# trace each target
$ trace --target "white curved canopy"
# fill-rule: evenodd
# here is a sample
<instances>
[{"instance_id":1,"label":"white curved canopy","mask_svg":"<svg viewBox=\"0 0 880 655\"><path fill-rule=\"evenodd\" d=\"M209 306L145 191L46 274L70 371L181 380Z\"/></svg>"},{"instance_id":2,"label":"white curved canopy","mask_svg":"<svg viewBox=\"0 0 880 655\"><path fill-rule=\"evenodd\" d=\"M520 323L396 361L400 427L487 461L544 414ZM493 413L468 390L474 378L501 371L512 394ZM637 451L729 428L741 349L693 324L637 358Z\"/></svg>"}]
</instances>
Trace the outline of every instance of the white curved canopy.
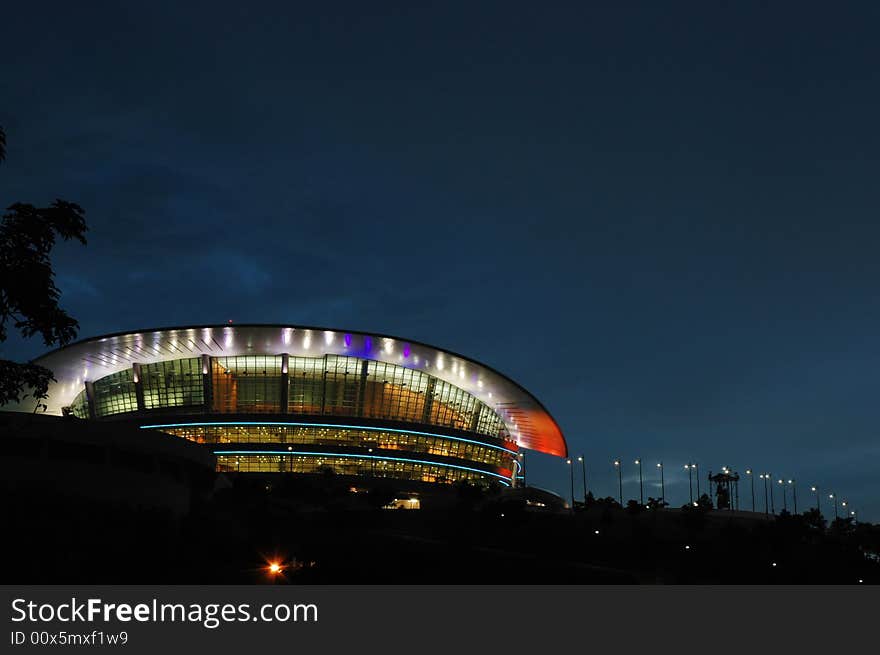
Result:
<instances>
[{"instance_id":1,"label":"white curved canopy","mask_svg":"<svg viewBox=\"0 0 880 655\"><path fill-rule=\"evenodd\" d=\"M558 456L567 455L567 447L559 426L537 399L508 377L471 359L421 343L394 337L320 328L275 325L231 324L223 325L155 329L110 335L84 340L54 351L35 361L52 370L57 381L50 386L47 413L60 415L62 407L69 405L87 381L92 381L130 367L135 363L143 364L195 356L274 355L285 353L302 357L318 357L328 354L359 357L418 369L467 391L494 409L505 422L511 435L522 447Z\"/></svg>"}]
</instances>

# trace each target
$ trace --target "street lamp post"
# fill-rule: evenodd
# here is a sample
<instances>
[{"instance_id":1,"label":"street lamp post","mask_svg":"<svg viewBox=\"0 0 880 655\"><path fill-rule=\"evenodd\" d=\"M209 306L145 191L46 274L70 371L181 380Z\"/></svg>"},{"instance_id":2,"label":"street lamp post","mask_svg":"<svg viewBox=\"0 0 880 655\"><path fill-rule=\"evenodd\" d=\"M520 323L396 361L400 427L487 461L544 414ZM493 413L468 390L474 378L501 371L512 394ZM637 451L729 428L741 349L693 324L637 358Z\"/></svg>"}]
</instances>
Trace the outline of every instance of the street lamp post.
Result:
<instances>
[{"instance_id":1,"label":"street lamp post","mask_svg":"<svg viewBox=\"0 0 880 655\"><path fill-rule=\"evenodd\" d=\"M769 515L768 496L768 488L767 490L768 482L768 476L762 473L758 476L763 480L764 484L765 516Z\"/></svg>"},{"instance_id":2,"label":"street lamp post","mask_svg":"<svg viewBox=\"0 0 880 655\"><path fill-rule=\"evenodd\" d=\"M749 477L751 489L751 506L752 512L755 512L755 500L754 481L754 477L751 469L747 469L746 473Z\"/></svg>"},{"instance_id":3,"label":"street lamp post","mask_svg":"<svg viewBox=\"0 0 880 655\"><path fill-rule=\"evenodd\" d=\"M787 492L784 481L780 478L777 483L782 486L783 492L783 511L787 513Z\"/></svg>"},{"instance_id":4,"label":"street lamp post","mask_svg":"<svg viewBox=\"0 0 880 655\"><path fill-rule=\"evenodd\" d=\"M689 483L689 499L691 504L693 504L693 497L692 474L692 467L690 463L684 465L684 468L688 471Z\"/></svg>"},{"instance_id":5,"label":"street lamp post","mask_svg":"<svg viewBox=\"0 0 880 655\"><path fill-rule=\"evenodd\" d=\"M788 484L792 487L793 497L793 513L797 515L797 502L796 485L796 481L793 479L789 479Z\"/></svg>"},{"instance_id":6,"label":"street lamp post","mask_svg":"<svg viewBox=\"0 0 880 655\"><path fill-rule=\"evenodd\" d=\"M770 513L775 515L775 506L773 490L772 481L772 473L768 473L764 476L769 480L770 502Z\"/></svg>"},{"instance_id":7,"label":"street lamp post","mask_svg":"<svg viewBox=\"0 0 880 655\"><path fill-rule=\"evenodd\" d=\"M820 493L816 486L811 486L811 491L815 493L816 497L816 505L817 513L821 516Z\"/></svg>"},{"instance_id":8,"label":"street lamp post","mask_svg":"<svg viewBox=\"0 0 880 655\"><path fill-rule=\"evenodd\" d=\"M527 486L526 480L525 457L525 453L521 451L518 455L520 461L522 478L523 480L523 489Z\"/></svg>"},{"instance_id":9,"label":"street lamp post","mask_svg":"<svg viewBox=\"0 0 880 655\"><path fill-rule=\"evenodd\" d=\"M834 510L835 520L839 519L838 512L838 504L835 493L831 493L828 497L834 501Z\"/></svg>"},{"instance_id":10,"label":"street lamp post","mask_svg":"<svg viewBox=\"0 0 880 655\"><path fill-rule=\"evenodd\" d=\"M661 503L665 504L665 485L663 465L662 461L658 462L657 466L660 470L661 486Z\"/></svg>"},{"instance_id":11,"label":"street lamp post","mask_svg":"<svg viewBox=\"0 0 880 655\"><path fill-rule=\"evenodd\" d=\"M574 511L574 477L572 461L571 459L566 459L569 468L570 476L570 482L571 504L571 508L572 514Z\"/></svg>"},{"instance_id":12,"label":"street lamp post","mask_svg":"<svg viewBox=\"0 0 880 655\"><path fill-rule=\"evenodd\" d=\"M587 486L587 482L585 462L585 457L582 455L578 457L578 461L581 463L582 473L583 490L584 496L584 505L586 509L586 506L588 493Z\"/></svg>"},{"instance_id":13,"label":"street lamp post","mask_svg":"<svg viewBox=\"0 0 880 655\"><path fill-rule=\"evenodd\" d=\"M641 459L637 459L633 462L638 465L639 471L639 478L640 500L640 504L644 506L643 485L642 463Z\"/></svg>"},{"instance_id":14,"label":"street lamp post","mask_svg":"<svg viewBox=\"0 0 880 655\"><path fill-rule=\"evenodd\" d=\"M619 502L622 508L623 505L622 484L622 469L620 460L615 460L614 465L616 468L618 473L619 493Z\"/></svg>"},{"instance_id":15,"label":"street lamp post","mask_svg":"<svg viewBox=\"0 0 880 655\"><path fill-rule=\"evenodd\" d=\"M698 501L701 496L700 489L700 483L699 468L697 463L692 463L691 466L695 471L696 487Z\"/></svg>"}]
</instances>

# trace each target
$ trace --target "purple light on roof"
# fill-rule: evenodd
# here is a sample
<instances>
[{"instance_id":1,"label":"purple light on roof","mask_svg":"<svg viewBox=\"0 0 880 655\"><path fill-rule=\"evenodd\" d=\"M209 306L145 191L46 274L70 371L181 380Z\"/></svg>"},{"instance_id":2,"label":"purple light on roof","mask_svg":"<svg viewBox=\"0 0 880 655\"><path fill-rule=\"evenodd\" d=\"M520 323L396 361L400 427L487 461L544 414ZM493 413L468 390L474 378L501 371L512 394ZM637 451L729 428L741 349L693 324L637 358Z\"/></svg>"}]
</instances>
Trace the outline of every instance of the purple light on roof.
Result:
<instances>
[{"instance_id":1,"label":"purple light on roof","mask_svg":"<svg viewBox=\"0 0 880 655\"><path fill-rule=\"evenodd\" d=\"M372 348L372 338L369 336L365 336L364 339L364 349L366 352L370 352Z\"/></svg>"},{"instance_id":2,"label":"purple light on roof","mask_svg":"<svg viewBox=\"0 0 880 655\"><path fill-rule=\"evenodd\" d=\"M344 343L346 348L348 348L351 346L352 336L349 332L344 335Z\"/></svg>"},{"instance_id":3,"label":"purple light on roof","mask_svg":"<svg viewBox=\"0 0 880 655\"><path fill-rule=\"evenodd\" d=\"M411 349L410 344L406 343L404 346L403 350L403 354L404 358L408 358L410 355Z\"/></svg>"}]
</instances>

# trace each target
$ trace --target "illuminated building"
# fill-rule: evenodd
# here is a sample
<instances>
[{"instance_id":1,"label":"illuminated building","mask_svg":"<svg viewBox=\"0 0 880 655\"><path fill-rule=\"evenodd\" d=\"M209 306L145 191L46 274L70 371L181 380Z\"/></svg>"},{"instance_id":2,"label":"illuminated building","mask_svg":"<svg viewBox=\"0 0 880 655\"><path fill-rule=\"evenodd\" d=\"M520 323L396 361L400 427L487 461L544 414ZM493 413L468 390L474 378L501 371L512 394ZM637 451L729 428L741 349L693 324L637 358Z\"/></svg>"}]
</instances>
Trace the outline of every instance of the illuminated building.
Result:
<instances>
[{"instance_id":1,"label":"illuminated building","mask_svg":"<svg viewBox=\"0 0 880 655\"><path fill-rule=\"evenodd\" d=\"M519 449L530 449L557 456L567 456L566 442L557 424L537 399L508 377L476 361L417 342L392 337L323 329L268 325L222 325L148 330L87 339L52 352L35 361L52 370L58 381L50 386L47 412L103 422L118 421L203 444L215 455L218 472L319 473L440 483L458 482L516 484L520 476Z\"/></svg>"}]
</instances>

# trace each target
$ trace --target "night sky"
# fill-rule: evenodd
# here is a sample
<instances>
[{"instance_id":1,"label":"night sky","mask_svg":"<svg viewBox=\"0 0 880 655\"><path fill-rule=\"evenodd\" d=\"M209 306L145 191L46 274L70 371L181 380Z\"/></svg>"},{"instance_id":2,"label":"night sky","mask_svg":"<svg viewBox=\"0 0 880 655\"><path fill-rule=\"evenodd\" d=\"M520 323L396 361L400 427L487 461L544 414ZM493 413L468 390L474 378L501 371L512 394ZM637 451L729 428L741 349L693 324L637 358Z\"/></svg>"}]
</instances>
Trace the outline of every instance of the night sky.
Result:
<instances>
[{"instance_id":1,"label":"night sky","mask_svg":"<svg viewBox=\"0 0 880 655\"><path fill-rule=\"evenodd\" d=\"M862 519L880 521L878 369L880 322L880 165L880 10L874 3L496 3L438 3L432 8L402 7L409 3L17 3L5 6L0 17L0 121L8 135L8 159L0 168L0 203L72 200L87 209L89 246L65 245L55 251L62 305L81 322L80 337L149 327L234 322L305 324L393 334L463 353L507 373L535 394L558 420L574 454L586 454L591 486L598 495L617 495L612 459L623 458L627 498L639 495L632 460L642 456L652 485L659 458L666 462L668 498L675 506L687 501L686 461L699 460L703 474L724 465L798 479L800 507L812 502L809 484L831 491L850 500ZM568 470L563 460L533 454L528 482L568 495ZM24 360L44 352L41 341L8 340L0 355Z\"/></svg>"}]
</instances>

